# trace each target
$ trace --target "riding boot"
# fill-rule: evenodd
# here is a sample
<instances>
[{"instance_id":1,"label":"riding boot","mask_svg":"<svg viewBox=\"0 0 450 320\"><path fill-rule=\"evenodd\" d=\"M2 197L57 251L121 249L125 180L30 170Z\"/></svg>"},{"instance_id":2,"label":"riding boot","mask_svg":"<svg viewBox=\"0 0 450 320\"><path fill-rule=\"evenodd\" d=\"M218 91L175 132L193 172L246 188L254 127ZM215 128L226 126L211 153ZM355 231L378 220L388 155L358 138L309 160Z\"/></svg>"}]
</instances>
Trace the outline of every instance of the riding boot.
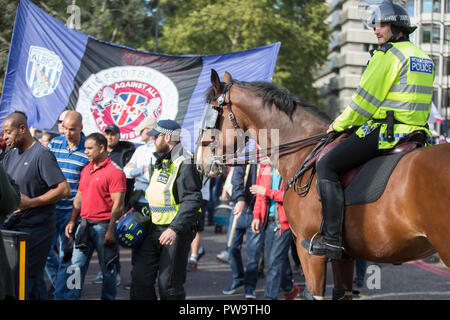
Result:
<instances>
[{"instance_id":1,"label":"riding boot","mask_svg":"<svg viewBox=\"0 0 450 320\"><path fill-rule=\"evenodd\" d=\"M317 240L306 240L302 241L302 246L309 250L309 253L312 254L321 256L325 255L328 259L340 259L342 256L342 231L345 207L344 197L344 193L342 189L341 183L323 179L317 181L317 187L322 204L322 218L323 218L321 230L322 237Z\"/></svg>"}]
</instances>

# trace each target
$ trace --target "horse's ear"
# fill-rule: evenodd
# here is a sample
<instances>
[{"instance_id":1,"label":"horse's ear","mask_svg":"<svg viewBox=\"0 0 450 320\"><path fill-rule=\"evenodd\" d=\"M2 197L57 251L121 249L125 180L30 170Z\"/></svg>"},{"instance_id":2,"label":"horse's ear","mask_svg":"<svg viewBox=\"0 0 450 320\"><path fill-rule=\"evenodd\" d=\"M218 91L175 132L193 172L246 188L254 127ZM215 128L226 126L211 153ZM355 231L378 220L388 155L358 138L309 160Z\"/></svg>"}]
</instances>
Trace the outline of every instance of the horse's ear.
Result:
<instances>
[{"instance_id":1,"label":"horse's ear","mask_svg":"<svg viewBox=\"0 0 450 320\"><path fill-rule=\"evenodd\" d=\"M211 83L214 89L216 97L220 95L221 91L221 85L219 76L217 72L213 69L211 69Z\"/></svg>"},{"instance_id":2,"label":"horse's ear","mask_svg":"<svg viewBox=\"0 0 450 320\"><path fill-rule=\"evenodd\" d=\"M226 83L230 83L232 81L232 77L230 73L226 71L224 76L223 81Z\"/></svg>"}]
</instances>

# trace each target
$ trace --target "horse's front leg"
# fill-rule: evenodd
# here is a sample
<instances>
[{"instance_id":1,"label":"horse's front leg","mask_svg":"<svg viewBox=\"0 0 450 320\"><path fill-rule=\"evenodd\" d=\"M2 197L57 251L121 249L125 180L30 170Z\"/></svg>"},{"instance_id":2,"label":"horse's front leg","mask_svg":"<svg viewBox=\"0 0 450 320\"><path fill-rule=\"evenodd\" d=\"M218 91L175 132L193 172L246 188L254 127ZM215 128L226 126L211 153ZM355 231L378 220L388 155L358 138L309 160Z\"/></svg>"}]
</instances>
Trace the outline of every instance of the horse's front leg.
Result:
<instances>
[{"instance_id":1,"label":"horse's front leg","mask_svg":"<svg viewBox=\"0 0 450 320\"><path fill-rule=\"evenodd\" d=\"M296 242L297 250L304 274L306 282L306 287L304 291L303 298L305 300L324 300L326 282L327 264L327 259L324 257L314 255L310 255L306 249L302 247L301 242L304 238L298 237Z\"/></svg>"},{"instance_id":2,"label":"horse's front leg","mask_svg":"<svg viewBox=\"0 0 450 320\"><path fill-rule=\"evenodd\" d=\"M334 287L332 297L333 300L351 300L353 295L353 288L352 290L353 283L354 259L340 259L338 260L333 260L332 265L334 281Z\"/></svg>"}]
</instances>

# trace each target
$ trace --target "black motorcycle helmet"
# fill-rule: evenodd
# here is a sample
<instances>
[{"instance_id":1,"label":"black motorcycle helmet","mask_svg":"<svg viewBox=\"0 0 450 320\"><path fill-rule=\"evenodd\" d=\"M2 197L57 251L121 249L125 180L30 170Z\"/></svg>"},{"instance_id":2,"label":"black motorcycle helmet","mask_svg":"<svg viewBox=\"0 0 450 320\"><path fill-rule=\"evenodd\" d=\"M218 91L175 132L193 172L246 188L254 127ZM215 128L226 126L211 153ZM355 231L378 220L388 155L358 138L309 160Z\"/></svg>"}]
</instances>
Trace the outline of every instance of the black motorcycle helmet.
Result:
<instances>
[{"instance_id":1,"label":"black motorcycle helmet","mask_svg":"<svg viewBox=\"0 0 450 320\"><path fill-rule=\"evenodd\" d=\"M411 24L409 16L407 12L403 7L398 4L395 4L388 0L384 0L377 6L372 7L373 9L371 16L368 22L368 26L373 28L382 23L390 23L394 35L400 31L406 36L407 36L416 30L417 27L412 25Z\"/></svg>"}]
</instances>

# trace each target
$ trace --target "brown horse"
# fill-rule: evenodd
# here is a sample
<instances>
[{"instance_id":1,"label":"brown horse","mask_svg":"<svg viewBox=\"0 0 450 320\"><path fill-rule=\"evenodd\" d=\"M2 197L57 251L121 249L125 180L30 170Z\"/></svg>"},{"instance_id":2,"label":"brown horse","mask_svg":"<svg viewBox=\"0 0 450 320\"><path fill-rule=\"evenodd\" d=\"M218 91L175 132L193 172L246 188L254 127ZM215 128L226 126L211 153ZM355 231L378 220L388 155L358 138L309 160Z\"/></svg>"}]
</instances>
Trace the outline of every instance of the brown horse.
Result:
<instances>
[{"instance_id":1,"label":"brown horse","mask_svg":"<svg viewBox=\"0 0 450 320\"><path fill-rule=\"evenodd\" d=\"M375 262L396 264L424 258L437 251L445 264L450 268L450 143L418 149L408 153L402 158L392 173L382 196L373 203L346 206L343 245L347 254L351 257ZM217 121L212 120L213 125L209 127L221 130L216 132L205 127L196 149L197 167L205 174L219 174L222 163L213 163L214 156L220 155L227 150L235 150L236 135L225 135L230 130L234 131L238 128L251 133L257 141L261 130L266 129L268 136L266 141L258 141L262 149L272 145L272 132L278 132L277 143L282 144L307 138L325 132L330 122L324 113L275 84L258 82L240 82L232 79L230 74L226 73L222 83L216 72L212 69L211 79L212 85L208 98L218 113ZM309 239L319 230L321 221L321 207L316 190L313 186L305 197L301 197L291 188L286 192L283 203L291 229L296 237L297 249L306 279L305 298L323 299L325 291L327 258L311 255L301 245L302 240ZM354 260L350 259L332 260L334 278L335 292L340 293L340 298L351 299L352 291ZM294 175L300 165L314 148L310 146L272 160L277 166L285 183ZM312 186L316 185L314 176Z\"/></svg>"}]
</instances>

